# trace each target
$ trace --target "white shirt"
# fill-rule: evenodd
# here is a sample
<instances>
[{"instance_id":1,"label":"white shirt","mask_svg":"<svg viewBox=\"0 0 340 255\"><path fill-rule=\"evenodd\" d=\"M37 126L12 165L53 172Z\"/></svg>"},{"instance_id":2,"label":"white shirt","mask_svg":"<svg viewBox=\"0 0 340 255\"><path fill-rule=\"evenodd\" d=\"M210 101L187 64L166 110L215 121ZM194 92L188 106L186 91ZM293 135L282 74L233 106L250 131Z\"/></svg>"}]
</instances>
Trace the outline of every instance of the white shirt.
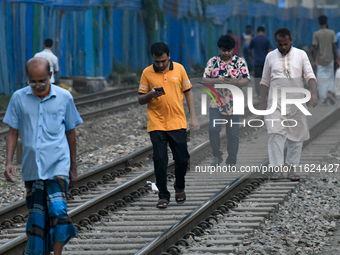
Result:
<instances>
[{"instance_id":1,"label":"white shirt","mask_svg":"<svg viewBox=\"0 0 340 255\"><path fill-rule=\"evenodd\" d=\"M302 50L292 47L290 51L287 55L283 56L277 49L267 54L261 81L260 84L269 87L268 102L267 109L271 108L273 104L273 88L277 89L278 100L276 109L272 114L265 116L265 122L267 127L268 133L276 133L284 135L289 139L293 141L303 141L309 139L309 130L306 117L303 112L293 104L287 104L286 110L287 114L283 116L281 113L281 88L286 87L293 87L304 88L303 78L306 80L307 84L310 79L316 79L310 62L306 53ZM281 121L291 119L296 120L297 126L293 127L284 127L281 123ZM288 93L286 98L303 98L302 93ZM284 124L287 126L294 126L294 121L289 125L289 121ZM268 121L272 119L277 119L280 121ZM286 75L284 72L285 69Z\"/></svg>"},{"instance_id":2,"label":"white shirt","mask_svg":"<svg viewBox=\"0 0 340 255\"><path fill-rule=\"evenodd\" d=\"M58 72L59 70L58 60L57 56L55 56L51 50L44 49L43 51L36 53L34 57L40 57L44 58L49 61L50 67L51 72L52 70L52 75L50 81L52 83L56 82L55 81L54 76L54 72Z\"/></svg>"}]
</instances>

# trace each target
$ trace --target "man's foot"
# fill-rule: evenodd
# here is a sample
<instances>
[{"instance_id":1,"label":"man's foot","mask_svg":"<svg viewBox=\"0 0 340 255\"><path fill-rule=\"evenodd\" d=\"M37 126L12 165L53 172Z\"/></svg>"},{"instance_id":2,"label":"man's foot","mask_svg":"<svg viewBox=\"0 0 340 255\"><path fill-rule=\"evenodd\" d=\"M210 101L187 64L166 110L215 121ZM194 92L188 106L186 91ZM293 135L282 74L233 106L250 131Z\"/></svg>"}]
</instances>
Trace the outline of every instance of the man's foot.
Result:
<instances>
[{"instance_id":1,"label":"man's foot","mask_svg":"<svg viewBox=\"0 0 340 255\"><path fill-rule=\"evenodd\" d=\"M157 208L162 209L167 208L168 204L169 204L169 200L165 199L159 199L156 206Z\"/></svg>"},{"instance_id":2,"label":"man's foot","mask_svg":"<svg viewBox=\"0 0 340 255\"><path fill-rule=\"evenodd\" d=\"M223 158L221 157L214 157L211 163L211 166L221 165L220 164L223 160Z\"/></svg>"},{"instance_id":3,"label":"man's foot","mask_svg":"<svg viewBox=\"0 0 340 255\"><path fill-rule=\"evenodd\" d=\"M288 173L287 178L288 179L291 181L300 181L300 177L294 173L292 172L293 173Z\"/></svg>"},{"instance_id":4,"label":"man's foot","mask_svg":"<svg viewBox=\"0 0 340 255\"><path fill-rule=\"evenodd\" d=\"M237 164L233 163L228 163L226 160L226 166L229 167L227 166L233 167Z\"/></svg>"},{"instance_id":5,"label":"man's foot","mask_svg":"<svg viewBox=\"0 0 340 255\"><path fill-rule=\"evenodd\" d=\"M325 101L321 103L321 106L327 107L328 106L327 99Z\"/></svg>"},{"instance_id":6,"label":"man's foot","mask_svg":"<svg viewBox=\"0 0 340 255\"><path fill-rule=\"evenodd\" d=\"M184 190L181 192L176 192L175 195L175 199L177 204L183 204L186 200L186 195Z\"/></svg>"},{"instance_id":7,"label":"man's foot","mask_svg":"<svg viewBox=\"0 0 340 255\"><path fill-rule=\"evenodd\" d=\"M270 180L275 181L281 180L284 179L283 175L279 172L275 172L270 178Z\"/></svg>"},{"instance_id":8,"label":"man's foot","mask_svg":"<svg viewBox=\"0 0 340 255\"><path fill-rule=\"evenodd\" d=\"M184 190L185 189L181 189L174 186L175 192L175 199L177 204L183 204L186 200L186 194Z\"/></svg>"},{"instance_id":9,"label":"man's foot","mask_svg":"<svg viewBox=\"0 0 340 255\"><path fill-rule=\"evenodd\" d=\"M335 97L332 92L328 91L327 98L332 105L334 105L336 101Z\"/></svg>"}]
</instances>

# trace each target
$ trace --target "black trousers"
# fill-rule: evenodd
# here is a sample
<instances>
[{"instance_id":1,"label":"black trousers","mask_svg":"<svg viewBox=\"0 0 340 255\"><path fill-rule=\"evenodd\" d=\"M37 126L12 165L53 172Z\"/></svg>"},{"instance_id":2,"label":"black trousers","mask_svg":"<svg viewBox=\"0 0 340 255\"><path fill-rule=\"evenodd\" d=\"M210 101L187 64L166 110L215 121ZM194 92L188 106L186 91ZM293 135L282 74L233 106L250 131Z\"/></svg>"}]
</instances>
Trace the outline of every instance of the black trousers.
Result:
<instances>
[{"instance_id":1,"label":"black trousers","mask_svg":"<svg viewBox=\"0 0 340 255\"><path fill-rule=\"evenodd\" d=\"M168 160L167 145L169 142L169 146L172 152L175 163L175 182L174 187L181 189L185 189L185 176L188 166L188 161L190 157L187 147L187 134L185 129L179 129L181 130L165 131L151 131L150 134L151 141L153 145L153 154L154 168L156 179L156 184L159 191L159 199L165 199L170 200L170 193L167 188L167 170Z\"/></svg>"},{"instance_id":2,"label":"black trousers","mask_svg":"<svg viewBox=\"0 0 340 255\"><path fill-rule=\"evenodd\" d=\"M254 65L254 69L255 83L255 89L258 96L260 96L261 92L261 89L260 84L259 84L262 77L262 74L264 66L262 65Z\"/></svg>"}]
</instances>

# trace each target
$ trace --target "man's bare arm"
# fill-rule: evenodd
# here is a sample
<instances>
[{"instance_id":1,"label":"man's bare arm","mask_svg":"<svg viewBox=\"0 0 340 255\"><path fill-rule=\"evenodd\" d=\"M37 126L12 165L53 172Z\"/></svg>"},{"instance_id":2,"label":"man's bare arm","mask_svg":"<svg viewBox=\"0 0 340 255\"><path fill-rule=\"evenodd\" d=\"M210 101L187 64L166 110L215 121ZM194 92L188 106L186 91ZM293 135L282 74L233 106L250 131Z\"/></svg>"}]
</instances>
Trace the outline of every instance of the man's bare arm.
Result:
<instances>
[{"instance_id":1,"label":"man's bare arm","mask_svg":"<svg viewBox=\"0 0 340 255\"><path fill-rule=\"evenodd\" d=\"M308 82L308 86L310 87L312 94L311 92L311 97L310 102L313 107L314 107L318 104L317 89L317 84L315 79L310 79Z\"/></svg>"},{"instance_id":2,"label":"man's bare arm","mask_svg":"<svg viewBox=\"0 0 340 255\"><path fill-rule=\"evenodd\" d=\"M240 87L246 86L249 84L249 80L247 78L239 79L235 79L224 77L219 77L217 78L204 78L203 77L202 82L207 84L213 87L214 87L215 84L231 84Z\"/></svg>"},{"instance_id":3,"label":"man's bare arm","mask_svg":"<svg viewBox=\"0 0 340 255\"><path fill-rule=\"evenodd\" d=\"M74 185L77 181L77 171L76 152L76 134L75 129L73 129L65 132L66 134L69 147L70 151L70 159L71 161L69 173L70 185L68 186L72 187L74 186Z\"/></svg>"},{"instance_id":4,"label":"man's bare arm","mask_svg":"<svg viewBox=\"0 0 340 255\"><path fill-rule=\"evenodd\" d=\"M152 89L152 90L145 94L139 94L138 96L138 100L141 105L147 104L154 98L164 95L165 94L161 91L157 91L154 89Z\"/></svg>"},{"instance_id":5,"label":"man's bare arm","mask_svg":"<svg viewBox=\"0 0 340 255\"><path fill-rule=\"evenodd\" d=\"M312 65L313 69L317 70L316 69L316 58L318 50L318 46L317 45L313 45L311 50L313 62Z\"/></svg>"},{"instance_id":6,"label":"man's bare arm","mask_svg":"<svg viewBox=\"0 0 340 255\"><path fill-rule=\"evenodd\" d=\"M12 162L15 150L17 144L18 136L19 131L18 130L11 127L10 128L8 135L6 146L6 163L4 175L5 175L7 181L14 182L16 181L11 177L15 174L15 170Z\"/></svg>"},{"instance_id":7,"label":"man's bare arm","mask_svg":"<svg viewBox=\"0 0 340 255\"><path fill-rule=\"evenodd\" d=\"M269 87L265 86L266 85L261 84L260 100L260 110L266 110L267 106L266 99L268 93Z\"/></svg>"},{"instance_id":8,"label":"man's bare arm","mask_svg":"<svg viewBox=\"0 0 340 255\"><path fill-rule=\"evenodd\" d=\"M200 127L198 122L195 110L194 100L192 91L191 90L184 93L187 103L190 113L190 117L189 128L194 131L199 130Z\"/></svg>"},{"instance_id":9,"label":"man's bare arm","mask_svg":"<svg viewBox=\"0 0 340 255\"><path fill-rule=\"evenodd\" d=\"M337 43L332 43L332 47L333 53L335 57L336 65L336 67L340 67L340 61L338 48L336 44Z\"/></svg>"}]
</instances>

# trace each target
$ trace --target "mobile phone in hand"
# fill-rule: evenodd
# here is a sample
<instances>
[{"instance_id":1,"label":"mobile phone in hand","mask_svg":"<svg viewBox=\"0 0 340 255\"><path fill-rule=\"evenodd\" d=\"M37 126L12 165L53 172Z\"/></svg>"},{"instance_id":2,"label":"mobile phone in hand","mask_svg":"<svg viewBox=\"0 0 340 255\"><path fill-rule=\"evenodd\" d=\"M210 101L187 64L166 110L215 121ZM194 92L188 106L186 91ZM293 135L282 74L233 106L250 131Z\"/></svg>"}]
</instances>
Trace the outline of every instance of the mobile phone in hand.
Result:
<instances>
[{"instance_id":1,"label":"mobile phone in hand","mask_svg":"<svg viewBox=\"0 0 340 255\"><path fill-rule=\"evenodd\" d=\"M165 94L164 88L162 87L154 87L155 91L162 92Z\"/></svg>"}]
</instances>

